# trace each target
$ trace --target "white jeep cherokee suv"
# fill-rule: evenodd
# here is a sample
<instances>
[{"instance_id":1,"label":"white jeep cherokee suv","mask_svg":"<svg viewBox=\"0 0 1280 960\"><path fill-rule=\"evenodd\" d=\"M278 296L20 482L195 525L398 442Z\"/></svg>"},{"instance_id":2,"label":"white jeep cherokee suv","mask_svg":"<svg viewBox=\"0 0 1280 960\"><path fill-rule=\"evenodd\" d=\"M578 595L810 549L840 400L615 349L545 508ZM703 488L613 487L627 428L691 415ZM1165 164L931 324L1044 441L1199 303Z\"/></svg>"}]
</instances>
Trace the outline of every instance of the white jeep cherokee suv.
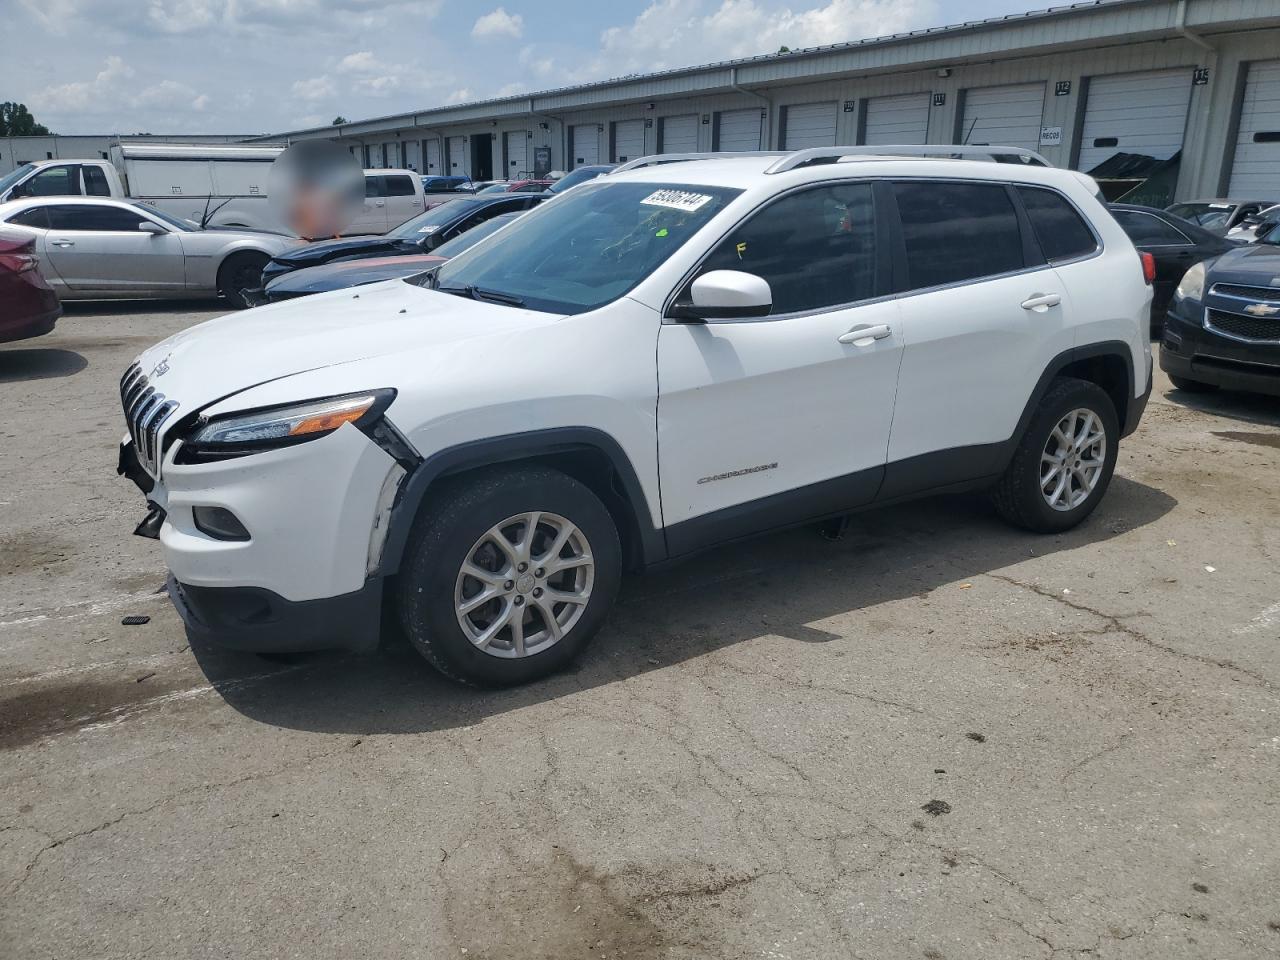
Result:
<instances>
[{"instance_id":1,"label":"white jeep cherokee suv","mask_svg":"<svg viewBox=\"0 0 1280 960\"><path fill-rule=\"evenodd\" d=\"M646 567L753 534L946 490L989 488L1002 515L1031 531L1063 531L1088 517L1108 488L1120 438L1135 429L1150 391L1149 306L1151 294L1138 253L1081 174L1026 163L1033 155L1005 149L1021 162L873 155L860 148L712 157L626 168L561 195L423 278L390 281L257 309L195 326L143 352L120 382L129 431L119 469L141 486L152 508L138 532L159 537L171 572L170 594L193 634L259 652L377 645L385 605L423 655L452 678L488 684L522 683L566 665L603 624L625 568Z\"/></svg>"}]
</instances>

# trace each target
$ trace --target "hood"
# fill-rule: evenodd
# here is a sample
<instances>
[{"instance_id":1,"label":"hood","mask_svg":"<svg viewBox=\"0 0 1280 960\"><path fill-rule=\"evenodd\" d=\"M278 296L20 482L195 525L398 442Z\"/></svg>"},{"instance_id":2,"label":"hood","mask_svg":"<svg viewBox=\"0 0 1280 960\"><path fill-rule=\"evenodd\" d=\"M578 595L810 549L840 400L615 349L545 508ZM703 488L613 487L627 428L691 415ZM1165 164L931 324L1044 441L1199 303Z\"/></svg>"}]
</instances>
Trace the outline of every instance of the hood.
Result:
<instances>
[{"instance_id":1,"label":"hood","mask_svg":"<svg viewBox=\"0 0 1280 960\"><path fill-rule=\"evenodd\" d=\"M445 262L447 258L435 255L409 255L396 257L378 257L347 260L307 268L288 273L270 282L266 289L268 298L316 293L337 290L359 285L412 276Z\"/></svg>"},{"instance_id":2,"label":"hood","mask_svg":"<svg viewBox=\"0 0 1280 960\"><path fill-rule=\"evenodd\" d=\"M390 354L404 354L512 330L523 330L560 320L558 316L444 294L397 281L389 281L238 312L191 327L149 348L137 358L142 371L156 389L179 404L178 414L170 423L242 390L304 372Z\"/></svg>"},{"instance_id":3,"label":"hood","mask_svg":"<svg viewBox=\"0 0 1280 960\"><path fill-rule=\"evenodd\" d=\"M1267 243L1240 246L1221 255L1206 266L1212 283L1234 283L1257 286L1280 286L1280 246Z\"/></svg>"},{"instance_id":4,"label":"hood","mask_svg":"<svg viewBox=\"0 0 1280 960\"><path fill-rule=\"evenodd\" d=\"M324 263L339 257L354 255L372 255L379 252L410 248L417 250L416 244L399 238L382 235L348 237L332 240L312 242L291 250L277 257L277 261L296 265Z\"/></svg>"}]
</instances>

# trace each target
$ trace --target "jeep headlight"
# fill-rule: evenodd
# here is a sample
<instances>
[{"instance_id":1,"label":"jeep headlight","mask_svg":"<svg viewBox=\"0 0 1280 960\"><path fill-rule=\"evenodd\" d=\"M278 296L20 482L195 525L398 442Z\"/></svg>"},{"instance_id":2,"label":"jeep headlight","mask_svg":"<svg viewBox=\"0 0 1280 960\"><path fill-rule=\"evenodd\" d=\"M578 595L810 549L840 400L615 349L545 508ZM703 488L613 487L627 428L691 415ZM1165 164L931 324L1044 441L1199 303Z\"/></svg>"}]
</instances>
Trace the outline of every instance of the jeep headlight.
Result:
<instances>
[{"instance_id":1,"label":"jeep headlight","mask_svg":"<svg viewBox=\"0 0 1280 960\"><path fill-rule=\"evenodd\" d=\"M1175 297L1178 301L1187 300L1202 300L1206 275L1206 271L1203 263L1197 263L1188 269L1179 283L1175 291Z\"/></svg>"},{"instance_id":2,"label":"jeep headlight","mask_svg":"<svg viewBox=\"0 0 1280 960\"><path fill-rule=\"evenodd\" d=\"M198 421L186 439L184 452L189 459L204 460L240 456L314 440L332 433L348 422L361 428L376 421L395 398L395 389L381 389L225 415Z\"/></svg>"}]
</instances>

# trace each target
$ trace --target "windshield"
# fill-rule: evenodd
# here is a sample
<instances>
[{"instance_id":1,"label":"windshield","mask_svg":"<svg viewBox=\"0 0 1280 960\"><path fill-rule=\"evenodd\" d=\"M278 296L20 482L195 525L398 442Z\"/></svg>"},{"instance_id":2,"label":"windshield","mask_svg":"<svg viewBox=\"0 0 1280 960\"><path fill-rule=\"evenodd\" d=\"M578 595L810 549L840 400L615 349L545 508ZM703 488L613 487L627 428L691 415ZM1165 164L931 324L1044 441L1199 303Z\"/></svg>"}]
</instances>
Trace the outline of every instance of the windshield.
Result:
<instances>
[{"instance_id":1,"label":"windshield","mask_svg":"<svg viewBox=\"0 0 1280 960\"><path fill-rule=\"evenodd\" d=\"M35 168L34 164L26 163L0 178L0 195L5 192L19 180L24 177Z\"/></svg>"},{"instance_id":2,"label":"windshield","mask_svg":"<svg viewBox=\"0 0 1280 960\"><path fill-rule=\"evenodd\" d=\"M564 177L558 180L548 188L553 193L561 193L581 183L600 177L610 171L600 168L580 168L571 172Z\"/></svg>"},{"instance_id":3,"label":"windshield","mask_svg":"<svg viewBox=\"0 0 1280 960\"><path fill-rule=\"evenodd\" d=\"M386 234L387 236L405 239L420 240L446 226L461 216L479 206L476 201L464 199L453 199L432 208L419 216L412 218Z\"/></svg>"},{"instance_id":4,"label":"windshield","mask_svg":"<svg viewBox=\"0 0 1280 960\"><path fill-rule=\"evenodd\" d=\"M1214 203L1178 203L1167 208L1167 212L1171 213L1198 225L1210 229L1227 225L1235 208L1234 204Z\"/></svg>"},{"instance_id":5,"label":"windshield","mask_svg":"<svg viewBox=\"0 0 1280 960\"><path fill-rule=\"evenodd\" d=\"M441 257L451 258L469 249L480 241L491 235L521 215L519 212L500 215L478 225L436 248L434 254Z\"/></svg>"},{"instance_id":6,"label":"windshield","mask_svg":"<svg viewBox=\"0 0 1280 960\"><path fill-rule=\"evenodd\" d=\"M189 232L196 228L197 225L190 221L176 218L149 205L144 203L139 202L132 204L144 210L148 214L181 231Z\"/></svg>"},{"instance_id":7,"label":"windshield","mask_svg":"<svg viewBox=\"0 0 1280 960\"><path fill-rule=\"evenodd\" d=\"M512 223L503 234L503 240L473 255L449 261L437 274L437 289L471 290L490 298L502 297L537 311L574 314L595 309L624 295L669 257L742 191L720 187L635 182L601 181L541 207Z\"/></svg>"}]
</instances>

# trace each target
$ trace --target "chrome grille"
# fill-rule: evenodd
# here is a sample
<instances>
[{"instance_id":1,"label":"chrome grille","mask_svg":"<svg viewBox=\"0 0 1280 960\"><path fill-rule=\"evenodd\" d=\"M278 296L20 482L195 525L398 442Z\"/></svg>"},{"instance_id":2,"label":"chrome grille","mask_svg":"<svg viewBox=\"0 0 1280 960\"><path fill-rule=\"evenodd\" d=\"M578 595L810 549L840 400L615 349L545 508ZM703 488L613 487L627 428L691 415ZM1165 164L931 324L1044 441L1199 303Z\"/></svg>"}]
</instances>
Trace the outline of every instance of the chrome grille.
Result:
<instances>
[{"instance_id":1,"label":"chrome grille","mask_svg":"<svg viewBox=\"0 0 1280 960\"><path fill-rule=\"evenodd\" d=\"M133 363L122 378L120 385L121 399L127 425L139 461L147 472L154 476L158 475L158 465L162 452L161 433L163 425L178 407L178 402L168 399L151 385L138 363Z\"/></svg>"}]
</instances>

